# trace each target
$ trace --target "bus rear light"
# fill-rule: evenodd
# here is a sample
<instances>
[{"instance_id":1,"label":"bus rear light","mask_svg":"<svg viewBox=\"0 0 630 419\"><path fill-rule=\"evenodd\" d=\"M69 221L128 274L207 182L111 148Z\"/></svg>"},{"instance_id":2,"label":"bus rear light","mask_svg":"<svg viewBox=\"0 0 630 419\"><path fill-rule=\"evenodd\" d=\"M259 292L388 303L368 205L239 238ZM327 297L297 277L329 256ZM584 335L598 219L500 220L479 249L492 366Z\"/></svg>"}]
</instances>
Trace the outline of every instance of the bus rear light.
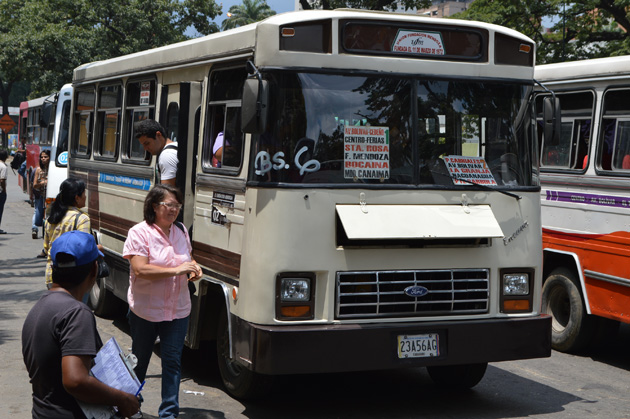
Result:
<instances>
[{"instance_id":1,"label":"bus rear light","mask_svg":"<svg viewBox=\"0 0 630 419\"><path fill-rule=\"evenodd\" d=\"M236 287L235 286L232 290L232 297L234 302L237 302L238 298L238 288Z\"/></svg>"},{"instance_id":2,"label":"bus rear light","mask_svg":"<svg viewBox=\"0 0 630 419\"><path fill-rule=\"evenodd\" d=\"M314 318L314 293L315 277L314 273L304 272L287 272L278 274L276 284L276 317L281 320L306 320Z\"/></svg>"}]
</instances>

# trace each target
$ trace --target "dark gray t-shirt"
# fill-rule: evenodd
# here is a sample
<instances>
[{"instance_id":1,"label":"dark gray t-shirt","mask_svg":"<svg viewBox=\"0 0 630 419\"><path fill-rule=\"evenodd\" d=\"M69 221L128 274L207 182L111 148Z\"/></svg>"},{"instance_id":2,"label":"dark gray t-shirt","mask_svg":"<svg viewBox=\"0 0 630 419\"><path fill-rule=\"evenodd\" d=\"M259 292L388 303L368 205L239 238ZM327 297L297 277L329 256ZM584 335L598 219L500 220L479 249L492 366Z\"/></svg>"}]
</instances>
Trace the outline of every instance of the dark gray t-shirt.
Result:
<instances>
[{"instance_id":1,"label":"dark gray t-shirt","mask_svg":"<svg viewBox=\"0 0 630 419\"><path fill-rule=\"evenodd\" d=\"M47 291L33 307L26 318L22 331L22 349L24 361L29 374L33 392L33 418L84 418L84 415L75 399L63 388L61 362L63 356L73 355L94 357L102 345L96 326L95 318L90 309L67 293L62 291Z\"/></svg>"}]
</instances>

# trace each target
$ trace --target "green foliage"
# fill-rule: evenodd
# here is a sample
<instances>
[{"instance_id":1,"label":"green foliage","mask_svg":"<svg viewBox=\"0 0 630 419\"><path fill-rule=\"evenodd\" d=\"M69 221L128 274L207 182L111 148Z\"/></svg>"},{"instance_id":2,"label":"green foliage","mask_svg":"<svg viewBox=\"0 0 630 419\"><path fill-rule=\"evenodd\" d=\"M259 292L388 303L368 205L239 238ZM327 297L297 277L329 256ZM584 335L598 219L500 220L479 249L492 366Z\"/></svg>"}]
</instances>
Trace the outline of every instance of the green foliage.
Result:
<instances>
[{"instance_id":1,"label":"green foliage","mask_svg":"<svg viewBox=\"0 0 630 419\"><path fill-rule=\"evenodd\" d=\"M630 54L630 0L585 0L578 2L569 2L558 0L475 0L468 10L453 17L489 22L509 27L523 33L533 39L537 46L537 64ZM553 18L553 25L548 32L543 29L543 17Z\"/></svg>"},{"instance_id":2,"label":"green foliage","mask_svg":"<svg viewBox=\"0 0 630 419\"><path fill-rule=\"evenodd\" d=\"M243 0L242 5L235 5L230 7L228 14L228 18L223 21L222 25L222 29L225 30L247 25L248 24L254 23L276 14L276 12L270 9L265 0Z\"/></svg>"},{"instance_id":3,"label":"green foliage","mask_svg":"<svg viewBox=\"0 0 630 419\"><path fill-rule=\"evenodd\" d=\"M300 0L300 3L303 9L308 10L314 8L321 8L326 10L330 10L340 8L348 8L383 11L393 11L397 9L397 4L400 2L403 7L407 10L415 7L419 9L427 8L432 4L431 0L348 0L318 0L311 6L307 0Z\"/></svg>"},{"instance_id":4,"label":"green foliage","mask_svg":"<svg viewBox=\"0 0 630 419\"><path fill-rule=\"evenodd\" d=\"M110 58L186 40L185 32L190 27L194 27L198 33L205 35L218 31L218 26L211 20L221 13L221 7L213 0L1 0L0 5L0 97L3 103L7 101L12 87L18 81L29 83L32 89L30 97L39 97L53 92L72 79L72 69L83 63Z\"/></svg>"}]
</instances>

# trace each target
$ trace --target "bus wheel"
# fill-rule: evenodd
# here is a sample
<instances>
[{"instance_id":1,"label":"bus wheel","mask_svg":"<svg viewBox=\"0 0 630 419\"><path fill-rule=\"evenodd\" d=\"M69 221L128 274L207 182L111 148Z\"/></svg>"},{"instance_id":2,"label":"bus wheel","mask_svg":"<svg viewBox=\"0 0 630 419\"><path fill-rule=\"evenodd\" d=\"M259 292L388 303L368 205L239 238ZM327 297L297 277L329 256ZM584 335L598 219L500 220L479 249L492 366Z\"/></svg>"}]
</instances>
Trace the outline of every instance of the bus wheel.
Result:
<instances>
[{"instance_id":1,"label":"bus wheel","mask_svg":"<svg viewBox=\"0 0 630 419\"><path fill-rule=\"evenodd\" d=\"M479 383L485 374L488 363L480 363L478 364L455 365L443 366L431 366L427 367L427 370L434 383L441 387L463 390L472 388Z\"/></svg>"},{"instance_id":2,"label":"bus wheel","mask_svg":"<svg viewBox=\"0 0 630 419\"><path fill-rule=\"evenodd\" d=\"M226 309L222 307L217 330L217 353L219 370L224 385L230 394L240 399L254 399L266 395L270 390L273 377L256 373L239 364L230 358L229 347L229 334Z\"/></svg>"},{"instance_id":3,"label":"bus wheel","mask_svg":"<svg viewBox=\"0 0 630 419\"><path fill-rule=\"evenodd\" d=\"M544 283L542 291L542 311L552 316L552 345L553 349L564 352L574 352L585 348L590 341L594 330L594 319L587 314L585 306L574 273L564 268L558 268L551 272Z\"/></svg>"},{"instance_id":4,"label":"bus wheel","mask_svg":"<svg viewBox=\"0 0 630 419\"><path fill-rule=\"evenodd\" d=\"M89 305L97 316L104 318L114 318L121 317L125 312L127 306L126 302L118 298L109 290L104 286L104 278L98 278L90 291L88 301Z\"/></svg>"}]
</instances>

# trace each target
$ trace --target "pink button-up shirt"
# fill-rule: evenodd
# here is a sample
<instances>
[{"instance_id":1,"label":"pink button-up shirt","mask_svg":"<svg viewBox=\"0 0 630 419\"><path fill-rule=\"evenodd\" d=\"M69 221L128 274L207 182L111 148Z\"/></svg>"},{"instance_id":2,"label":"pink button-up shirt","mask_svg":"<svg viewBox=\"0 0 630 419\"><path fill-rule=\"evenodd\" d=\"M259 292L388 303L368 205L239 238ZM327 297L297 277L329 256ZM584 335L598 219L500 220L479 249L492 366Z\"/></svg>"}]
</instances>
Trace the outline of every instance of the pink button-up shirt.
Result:
<instances>
[{"instance_id":1,"label":"pink button-up shirt","mask_svg":"<svg viewBox=\"0 0 630 419\"><path fill-rule=\"evenodd\" d=\"M190 314L191 308L190 296L187 283L187 275L182 275L152 280L136 277L130 268L130 281L127 298L131 311L143 319L154 322L169 321L176 319L184 318ZM143 221L130 229L124 245L123 256L128 259L134 255L147 257L150 265L166 267L176 267L187 261L191 261L191 245L187 231L183 231L175 225L171 226L169 238L156 224L150 225Z\"/></svg>"}]
</instances>

